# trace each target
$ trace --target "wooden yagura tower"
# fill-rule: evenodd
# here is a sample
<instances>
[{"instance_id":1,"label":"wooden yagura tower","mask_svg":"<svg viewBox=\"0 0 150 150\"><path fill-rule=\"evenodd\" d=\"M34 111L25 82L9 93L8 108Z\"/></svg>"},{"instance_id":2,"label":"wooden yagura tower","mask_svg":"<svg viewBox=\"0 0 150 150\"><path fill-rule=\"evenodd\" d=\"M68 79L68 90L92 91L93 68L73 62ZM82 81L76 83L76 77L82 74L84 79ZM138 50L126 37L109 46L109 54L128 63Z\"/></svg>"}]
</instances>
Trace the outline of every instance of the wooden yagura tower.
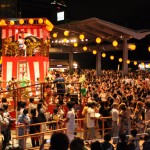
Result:
<instances>
[{"instance_id":1,"label":"wooden yagura tower","mask_svg":"<svg viewBox=\"0 0 150 150\"><path fill-rule=\"evenodd\" d=\"M7 82L3 82L3 86L6 87L8 81L13 77L14 77L19 81L22 77L23 73L25 73L28 78L31 82L31 85L35 83L37 77L39 77L41 81L44 81L44 79L47 74L47 73L49 66L49 58L50 36L50 32L53 28L52 24L48 19L44 18L22 18L16 19L1 19L0 22L1 31L2 47L2 80Z\"/></svg>"}]
</instances>

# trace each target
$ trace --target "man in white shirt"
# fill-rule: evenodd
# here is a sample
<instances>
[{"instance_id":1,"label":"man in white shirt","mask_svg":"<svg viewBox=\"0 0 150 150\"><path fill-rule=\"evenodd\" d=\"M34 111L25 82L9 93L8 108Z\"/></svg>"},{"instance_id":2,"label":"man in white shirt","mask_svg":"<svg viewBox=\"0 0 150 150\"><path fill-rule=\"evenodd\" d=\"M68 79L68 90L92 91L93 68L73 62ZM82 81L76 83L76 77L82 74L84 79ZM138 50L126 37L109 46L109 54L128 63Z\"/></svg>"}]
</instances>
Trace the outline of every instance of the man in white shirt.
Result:
<instances>
[{"instance_id":1,"label":"man in white shirt","mask_svg":"<svg viewBox=\"0 0 150 150\"><path fill-rule=\"evenodd\" d=\"M90 103L89 103L88 107L89 105L87 112L87 128L89 129L89 133L88 138L89 139L91 140L95 138L95 109L94 111L95 106L96 106L94 102Z\"/></svg>"},{"instance_id":2,"label":"man in white shirt","mask_svg":"<svg viewBox=\"0 0 150 150\"><path fill-rule=\"evenodd\" d=\"M118 130L119 132L118 128L117 123L119 115L118 106L120 104L116 103L113 103L112 107L113 107L111 111L112 119L112 135L113 137L117 137L118 135ZM116 138L113 139L113 144L116 144Z\"/></svg>"}]
</instances>

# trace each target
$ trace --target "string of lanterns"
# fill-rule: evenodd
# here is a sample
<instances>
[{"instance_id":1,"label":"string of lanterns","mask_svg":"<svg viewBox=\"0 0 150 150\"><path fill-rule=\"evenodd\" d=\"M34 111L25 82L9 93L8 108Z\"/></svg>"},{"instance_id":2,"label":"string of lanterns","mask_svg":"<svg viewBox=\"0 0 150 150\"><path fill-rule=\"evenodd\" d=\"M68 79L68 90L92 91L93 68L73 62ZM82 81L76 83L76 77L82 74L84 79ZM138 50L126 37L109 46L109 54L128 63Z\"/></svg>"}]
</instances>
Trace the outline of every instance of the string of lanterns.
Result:
<instances>
[{"instance_id":1,"label":"string of lanterns","mask_svg":"<svg viewBox=\"0 0 150 150\"><path fill-rule=\"evenodd\" d=\"M118 60L121 64L123 61L123 59L122 58L118 58ZM110 57L110 60L114 60L115 58L112 54ZM103 52L102 55L103 59L104 58L106 57L106 53ZM138 65L138 62L137 61L133 61L134 66L135 65ZM132 63L131 62L129 59L125 62L128 64ZM141 64L143 67L145 65L143 61ZM148 65L150 68L150 63ZM116 56L116 58L117 58L117 57Z\"/></svg>"},{"instance_id":2,"label":"string of lanterns","mask_svg":"<svg viewBox=\"0 0 150 150\"><path fill-rule=\"evenodd\" d=\"M68 37L70 33L70 31L66 30L65 29L64 34L65 38L61 41L58 43L67 43L68 42L69 44L69 40L65 37ZM133 50L137 49L136 48L136 45L134 44L128 44L128 49ZM102 40L100 37L97 37L95 40L96 43L99 44L103 41ZM117 40L113 40L115 41L112 41L112 45L115 47L119 46L118 45L118 41ZM79 37L79 39L83 41L85 39L85 35L84 34L80 34ZM57 38L58 37L58 33L53 33L52 37L53 35L53 38ZM73 42L73 46L76 47L78 46L78 43L77 42ZM86 51L88 50L88 47L87 46L83 46L83 50ZM93 50L93 54L97 54L96 50ZM71 43L73 40L70 40ZM56 42L57 44L57 39ZM150 47L149 50L150 52Z\"/></svg>"},{"instance_id":3,"label":"string of lanterns","mask_svg":"<svg viewBox=\"0 0 150 150\"><path fill-rule=\"evenodd\" d=\"M7 19L4 19L0 20L0 26L5 26L10 25L11 26L18 25L18 23L21 25L45 25L47 30L49 31L53 31L51 30L55 27L54 26L48 19L44 18L32 18L34 19L30 18L31 19L27 18L21 18L19 19L9 19L11 20Z\"/></svg>"},{"instance_id":4,"label":"string of lanterns","mask_svg":"<svg viewBox=\"0 0 150 150\"><path fill-rule=\"evenodd\" d=\"M136 50L136 45L134 44L129 43L128 45L128 49L132 51ZM116 47L120 44L118 42L117 40L113 40L112 43L113 46ZM95 40L96 43L99 44L103 41L102 40L100 37L97 37ZM64 31L64 35L65 37L69 36L70 32L67 30ZM84 40L85 38L84 34L80 34L79 37L80 40ZM87 46L83 46L83 51L87 51L88 49L88 47ZM59 33L53 33L53 37L56 38L57 38L58 34ZM73 45L74 47L78 47L78 43L76 42L74 42ZM97 54L97 50L93 50L92 52L95 56ZM110 57L110 60L114 60L115 58L112 54ZM104 58L106 57L106 53L103 52L102 55L103 59ZM120 63L124 61L123 60L122 58L118 58L118 60ZM137 61L133 61L133 64L136 65L139 63ZM129 64L132 62L129 60L127 60L126 63ZM66 38L62 41L64 41L64 43L68 41ZM150 47L149 45L148 50L150 53ZM141 64L144 66L144 63ZM150 62L148 65L150 66Z\"/></svg>"}]
</instances>

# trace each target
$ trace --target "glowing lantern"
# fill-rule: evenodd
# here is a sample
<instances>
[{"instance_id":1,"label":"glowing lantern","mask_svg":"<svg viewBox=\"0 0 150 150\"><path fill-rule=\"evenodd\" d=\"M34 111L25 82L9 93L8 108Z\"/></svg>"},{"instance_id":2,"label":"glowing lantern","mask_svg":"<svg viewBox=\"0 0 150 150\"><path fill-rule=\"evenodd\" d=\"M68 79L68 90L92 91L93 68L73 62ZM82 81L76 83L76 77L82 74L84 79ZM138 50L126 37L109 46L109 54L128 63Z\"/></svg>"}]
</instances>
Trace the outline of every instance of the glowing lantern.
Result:
<instances>
[{"instance_id":1,"label":"glowing lantern","mask_svg":"<svg viewBox=\"0 0 150 150\"><path fill-rule=\"evenodd\" d=\"M15 23L12 19L10 22L10 25L14 25Z\"/></svg>"},{"instance_id":2,"label":"glowing lantern","mask_svg":"<svg viewBox=\"0 0 150 150\"><path fill-rule=\"evenodd\" d=\"M65 36L68 36L69 35L69 31L67 30L65 30L64 33Z\"/></svg>"},{"instance_id":3,"label":"glowing lantern","mask_svg":"<svg viewBox=\"0 0 150 150\"><path fill-rule=\"evenodd\" d=\"M77 47L78 45L78 43L74 43L74 47Z\"/></svg>"},{"instance_id":4,"label":"glowing lantern","mask_svg":"<svg viewBox=\"0 0 150 150\"><path fill-rule=\"evenodd\" d=\"M130 64L130 60L127 60L127 64Z\"/></svg>"},{"instance_id":5,"label":"glowing lantern","mask_svg":"<svg viewBox=\"0 0 150 150\"><path fill-rule=\"evenodd\" d=\"M34 20L33 19L29 19L29 24L33 24L34 22Z\"/></svg>"},{"instance_id":6,"label":"glowing lantern","mask_svg":"<svg viewBox=\"0 0 150 150\"><path fill-rule=\"evenodd\" d=\"M102 53L102 57L106 57L106 54L104 53Z\"/></svg>"},{"instance_id":7,"label":"glowing lantern","mask_svg":"<svg viewBox=\"0 0 150 150\"><path fill-rule=\"evenodd\" d=\"M2 59L0 59L0 66L2 63Z\"/></svg>"},{"instance_id":8,"label":"glowing lantern","mask_svg":"<svg viewBox=\"0 0 150 150\"><path fill-rule=\"evenodd\" d=\"M82 40L86 37L82 34L78 36L80 37L79 38Z\"/></svg>"},{"instance_id":9,"label":"glowing lantern","mask_svg":"<svg viewBox=\"0 0 150 150\"><path fill-rule=\"evenodd\" d=\"M122 62L122 58L119 58L119 62Z\"/></svg>"},{"instance_id":10,"label":"glowing lantern","mask_svg":"<svg viewBox=\"0 0 150 150\"><path fill-rule=\"evenodd\" d=\"M1 22L2 26L3 25L7 24L4 22L6 21L2 19Z\"/></svg>"},{"instance_id":11,"label":"glowing lantern","mask_svg":"<svg viewBox=\"0 0 150 150\"><path fill-rule=\"evenodd\" d=\"M148 63L149 68L150 67L150 63Z\"/></svg>"},{"instance_id":12,"label":"glowing lantern","mask_svg":"<svg viewBox=\"0 0 150 150\"><path fill-rule=\"evenodd\" d=\"M114 60L114 56L113 55L109 57L111 58L109 59Z\"/></svg>"},{"instance_id":13,"label":"glowing lantern","mask_svg":"<svg viewBox=\"0 0 150 150\"><path fill-rule=\"evenodd\" d=\"M50 26L46 26L46 28L48 31L52 31L52 27Z\"/></svg>"},{"instance_id":14,"label":"glowing lantern","mask_svg":"<svg viewBox=\"0 0 150 150\"><path fill-rule=\"evenodd\" d=\"M57 33L53 33L53 37L56 38L57 37Z\"/></svg>"},{"instance_id":15,"label":"glowing lantern","mask_svg":"<svg viewBox=\"0 0 150 150\"><path fill-rule=\"evenodd\" d=\"M137 65L137 61L134 61L134 65Z\"/></svg>"},{"instance_id":16,"label":"glowing lantern","mask_svg":"<svg viewBox=\"0 0 150 150\"><path fill-rule=\"evenodd\" d=\"M43 19L41 18L39 18L38 21L39 24L42 24L43 23Z\"/></svg>"},{"instance_id":17,"label":"glowing lantern","mask_svg":"<svg viewBox=\"0 0 150 150\"><path fill-rule=\"evenodd\" d=\"M19 24L22 24L20 25L24 24L24 20L22 19L20 19L19 22Z\"/></svg>"},{"instance_id":18,"label":"glowing lantern","mask_svg":"<svg viewBox=\"0 0 150 150\"><path fill-rule=\"evenodd\" d=\"M47 19L45 21L44 19L44 23L47 25L50 25L50 21Z\"/></svg>"},{"instance_id":19,"label":"glowing lantern","mask_svg":"<svg viewBox=\"0 0 150 150\"><path fill-rule=\"evenodd\" d=\"M145 65L143 61L141 64L143 67Z\"/></svg>"},{"instance_id":20,"label":"glowing lantern","mask_svg":"<svg viewBox=\"0 0 150 150\"><path fill-rule=\"evenodd\" d=\"M96 50L93 50L93 53L94 55L98 53L97 52Z\"/></svg>"},{"instance_id":21,"label":"glowing lantern","mask_svg":"<svg viewBox=\"0 0 150 150\"><path fill-rule=\"evenodd\" d=\"M97 37L96 39L96 43L101 43L101 38Z\"/></svg>"},{"instance_id":22,"label":"glowing lantern","mask_svg":"<svg viewBox=\"0 0 150 150\"><path fill-rule=\"evenodd\" d=\"M118 43L115 39L112 44L113 44L114 47L118 46Z\"/></svg>"},{"instance_id":23,"label":"glowing lantern","mask_svg":"<svg viewBox=\"0 0 150 150\"><path fill-rule=\"evenodd\" d=\"M54 27L52 23L47 19L43 21L45 22L44 23L49 27L46 28L51 30L49 30L50 32L53 28Z\"/></svg>"},{"instance_id":24,"label":"glowing lantern","mask_svg":"<svg viewBox=\"0 0 150 150\"><path fill-rule=\"evenodd\" d=\"M149 45L148 50L150 53L150 47Z\"/></svg>"},{"instance_id":25,"label":"glowing lantern","mask_svg":"<svg viewBox=\"0 0 150 150\"><path fill-rule=\"evenodd\" d=\"M136 49L136 45L134 44L129 44L128 47L129 49L134 50Z\"/></svg>"},{"instance_id":26,"label":"glowing lantern","mask_svg":"<svg viewBox=\"0 0 150 150\"><path fill-rule=\"evenodd\" d=\"M67 42L67 38L66 38L63 40L65 44Z\"/></svg>"},{"instance_id":27,"label":"glowing lantern","mask_svg":"<svg viewBox=\"0 0 150 150\"><path fill-rule=\"evenodd\" d=\"M87 49L86 45L85 47L84 45L83 50L86 51Z\"/></svg>"}]
</instances>

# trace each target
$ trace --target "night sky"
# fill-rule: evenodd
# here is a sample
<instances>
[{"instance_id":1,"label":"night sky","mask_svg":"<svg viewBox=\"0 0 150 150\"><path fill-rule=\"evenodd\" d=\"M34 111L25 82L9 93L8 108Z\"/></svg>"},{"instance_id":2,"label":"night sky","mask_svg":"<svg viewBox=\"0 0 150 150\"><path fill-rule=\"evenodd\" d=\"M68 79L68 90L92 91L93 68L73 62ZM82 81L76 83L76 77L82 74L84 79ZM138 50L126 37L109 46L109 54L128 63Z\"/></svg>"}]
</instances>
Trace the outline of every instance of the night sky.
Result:
<instances>
[{"instance_id":1,"label":"night sky","mask_svg":"<svg viewBox=\"0 0 150 150\"><path fill-rule=\"evenodd\" d=\"M65 2L67 6L68 7L64 7L56 6L50 4L51 0L36 0L24 1L22 0L21 3L20 8L22 12L22 17L46 17L55 25L59 24L56 21L56 12L58 11L65 10L66 14L65 23L73 21L76 21L94 17L110 22L135 30L150 30L150 1L148 0L123 0L125 1L117 0L103 0L105 1L99 0L66 0ZM150 60L150 52L148 52L148 46L150 46L150 35L145 38L141 40L133 40L137 46L136 51L129 51L129 59L132 60ZM95 68L95 58L96 58L93 54L89 53L87 54L74 54L74 60L78 62L81 67L84 68L88 67L91 68ZM102 68L107 68L111 62L113 68L117 69L117 66L115 62L113 67L113 63L108 60L103 60L102 58ZM60 59L62 58L67 60L68 56L62 54L58 56L56 55L51 55L51 58L56 57ZM121 52L120 54L117 54L117 57L123 56Z\"/></svg>"},{"instance_id":2,"label":"night sky","mask_svg":"<svg viewBox=\"0 0 150 150\"><path fill-rule=\"evenodd\" d=\"M58 6L55 6L50 4L53 0L30 0L23 1L25 0L19 0L21 4L21 9L23 18L24 17L38 17L38 16L42 17L46 17L50 19L51 20L55 15L55 11L59 11L65 9L67 16L67 21L73 21L86 19L88 18L95 17L111 22L124 26L135 29L149 29L150 27L150 12L149 14L150 6L150 1L148 0L123 0L125 1L119 0L68 0L64 0L66 5L67 5L67 8ZM62 0L54 0L56 1L60 1Z\"/></svg>"}]
</instances>

